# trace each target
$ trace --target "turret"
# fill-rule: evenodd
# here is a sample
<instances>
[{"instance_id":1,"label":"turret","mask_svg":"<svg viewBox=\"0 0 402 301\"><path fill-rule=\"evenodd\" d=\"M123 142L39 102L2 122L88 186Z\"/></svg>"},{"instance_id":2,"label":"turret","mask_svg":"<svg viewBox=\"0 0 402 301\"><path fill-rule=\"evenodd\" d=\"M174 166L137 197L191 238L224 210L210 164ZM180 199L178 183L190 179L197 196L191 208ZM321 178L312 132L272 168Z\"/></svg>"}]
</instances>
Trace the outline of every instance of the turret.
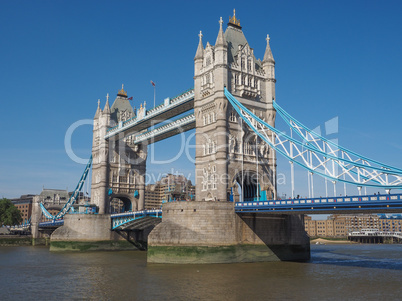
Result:
<instances>
[{"instance_id":1,"label":"turret","mask_svg":"<svg viewBox=\"0 0 402 301\"><path fill-rule=\"evenodd\" d=\"M270 46L270 38L268 34L266 39L267 43L267 44L262 63L263 68L269 79L275 79L275 62Z\"/></svg>"},{"instance_id":2,"label":"turret","mask_svg":"<svg viewBox=\"0 0 402 301\"><path fill-rule=\"evenodd\" d=\"M222 27L223 21L221 16L219 22L220 26L214 49L214 64L216 67L214 76L215 86L215 90L223 90L223 86L227 86L227 76L228 72L227 59L227 48L228 48L227 44Z\"/></svg>"},{"instance_id":3,"label":"turret","mask_svg":"<svg viewBox=\"0 0 402 301\"><path fill-rule=\"evenodd\" d=\"M275 99L275 85L276 81L275 76L275 62L270 46L270 38L268 34L266 39L267 43L267 44L262 64L266 79L265 83L266 97L266 102L272 104L272 103ZM268 120L273 127L274 125L275 116L274 113L270 113L270 116L268 116ZM273 108L272 111L274 111Z\"/></svg>"},{"instance_id":4,"label":"turret","mask_svg":"<svg viewBox=\"0 0 402 301\"><path fill-rule=\"evenodd\" d=\"M95 119L99 118L100 113L102 112L100 108L100 99L98 99L98 105L94 118Z\"/></svg>"},{"instance_id":5,"label":"turret","mask_svg":"<svg viewBox=\"0 0 402 301\"><path fill-rule=\"evenodd\" d=\"M195 64L195 70L194 68L195 74L193 75L197 76L200 72L202 68L204 56L204 50L203 46L202 39L203 36L201 31L200 30L199 37L199 42L198 46L194 60Z\"/></svg>"},{"instance_id":6,"label":"turret","mask_svg":"<svg viewBox=\"0 0 402 301\"><path fill-rule=\"evenodd\" d=\"M109 94L107 94L107 98L104 109L103 108L103 113L110 114L110 110L109 99Z\"/></svg>"}]
</instances>

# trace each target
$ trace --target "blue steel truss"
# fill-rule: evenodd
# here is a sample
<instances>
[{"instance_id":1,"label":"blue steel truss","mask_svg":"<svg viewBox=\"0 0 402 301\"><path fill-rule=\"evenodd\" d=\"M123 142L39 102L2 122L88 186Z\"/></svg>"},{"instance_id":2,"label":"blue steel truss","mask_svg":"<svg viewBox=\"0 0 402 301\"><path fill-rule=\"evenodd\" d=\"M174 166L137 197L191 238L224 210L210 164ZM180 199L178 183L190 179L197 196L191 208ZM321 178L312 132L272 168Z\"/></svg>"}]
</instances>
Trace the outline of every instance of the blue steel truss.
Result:
<instances>
[{"instance_id":1,"label":"blue steel truss","mask_svg":"<svg viewBox=\"0 0 402 301\"><path fill-rule=\"evenodd\" d=\"M40 206L45 217L49 219L56 220L63 218L66 213L71 209L73 205L77 200L84 184L92 164L92 155L91 155L89 160L83 173L74 191L69 199L60 211L59 213L58 213L54 216L48 212L42 203L40 203Z\"/></svg>"},{"instance_id":2,"label":"blue steel truss","mask_svg":"<svg viewBox=\"0 0 402 301\"><path fill-rule=\"evenodd\" d=\"M302 139L299 140L286 134L271 126L266 122L262 120L255 115L243 105L225 88L225 95L238 114L250 128L257 135L266 143L280 154L287 158L290 162L298 165L312 173L328 179L334 182L342 182L355 185L359 187L378 187L388 189L395 188L402 189L402 170L367 158L337 145L313 132L294 119L274 102L274 107L280 115L291 127L298 135Z\"/></svg>"},{"instance_id":3,"label":"blue steel truss","mask_svg":"<svg viewBox=\"0 0 402 301\"><path fill-rule=\"evenodd\" d=\"M162 218L162 211L161 209L157 209L155 210L144 210L132 212L129 212L114 214L111 215L112 223L112 230L116 229L121 226L135 220L141 219L145 217L151 217Z\"/></svg>"}]
</instances>

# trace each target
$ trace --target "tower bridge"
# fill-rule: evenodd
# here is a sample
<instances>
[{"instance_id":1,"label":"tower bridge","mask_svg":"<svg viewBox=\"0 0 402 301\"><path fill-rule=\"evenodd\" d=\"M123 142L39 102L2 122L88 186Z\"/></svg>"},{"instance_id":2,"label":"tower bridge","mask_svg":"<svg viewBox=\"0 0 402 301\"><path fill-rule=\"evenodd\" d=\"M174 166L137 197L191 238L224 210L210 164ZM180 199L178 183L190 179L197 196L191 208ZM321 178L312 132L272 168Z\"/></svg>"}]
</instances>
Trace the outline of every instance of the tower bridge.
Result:
<instances>
[{"instance_id":1,"label":"tower bridge","mask_svg":"<svg viewBox=\"0 0 402 301\"><path fill-rule=\"evenodd\" d=\"M339 210L370 210L393 211L402 209L401 194L385 196L361 196L361 187L380 187L387 190L402 188L402 169L383 164L336 145L315 133L291 116L275 100L275 62L268 37L263 59L257 59L243 32L239 19L234 14L224 31L221 17L215 46L207 42L204 48L201 31L194 61L194 87L173 98L166 98L162 104L147 111L145 102L135 111L131 106L123 86L110 107L108 95L103 111L99 102L94 119L92 157L80 182L85 181L88 169L92 164L91 197L98 210L98 214L83 216L66 214L74 202L74 195L57 218L64 217L64 224L52 234L53 247L57 248L58 243L118 240L120 233L134 231L138 238L148 242L148 262L188 263L193 262L227 262L281 260L305 260L309 258L309 240L304 230L303 214L313 212L329 213ZM194 128L196 135L195 165L196 197L194 201L165 203L160 210L144 211L147 145ZM299 199L294 199L294 166L306 169L313 184L313 175L323 177L333 183L341 182L357 186L360 195L342 198L334 197ZM276 185L276 153L284 156L289 160L292 172L292 200L278 200ZM110 216L110 204L114 199L122 202L127 212ZM275 127L276 116L282 118L290 128L290 136ZM82 189L80 183L76 190Z\"/></svg>"}]
</instances>

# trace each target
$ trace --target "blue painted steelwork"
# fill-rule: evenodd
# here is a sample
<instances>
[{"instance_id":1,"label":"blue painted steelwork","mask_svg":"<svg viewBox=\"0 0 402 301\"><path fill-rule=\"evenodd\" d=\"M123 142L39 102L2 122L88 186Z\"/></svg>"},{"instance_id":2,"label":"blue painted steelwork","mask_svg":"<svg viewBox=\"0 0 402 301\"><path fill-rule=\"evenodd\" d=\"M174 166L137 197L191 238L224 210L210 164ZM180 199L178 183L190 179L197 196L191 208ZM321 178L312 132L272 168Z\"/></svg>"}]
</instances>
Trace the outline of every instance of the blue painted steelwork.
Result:
<instances>
[{"instance_id":1,"label":"blue painted steelwork","mask_svg":"<svg viewBox=\"0 0 402 301\"><path fill-rule=\"evenodd\" d=\"M161 209L158 209L154 210L144 210L132 212L129 212L114 214L111 215L112 224L112 228L113 230L129 222L140 219L146 217L153 217L162 218L162 211Z\"/></svg>"},{"instance_id":2,"label":"blue painted steelwork","mask_svg":"<svg viewBox=\"0 0 402 301\"><path fill-rule=\"evenodd\" d=\"M350 155L357 157L361 162L370 163L374 165L379 165L380 170L384 168L398 172L402 172L402 169L385 164L375 160L371 159L347 149L327 139L316 133L310 129L294 118L275 102L274 101L273 106L277 112L288 125L303 139L312 146L318 149L322 149L317 145L317 141L321 141L333 147L338 150ZM335 157L345 162L350 162L349 160L341 159L343 158Z\"/></svg>"},{"instance_id":3,"label":"blue painted steelwork","mask_svg":"<svg viewBox=\"0 0 402 301\"><path fill-rule=\"evenodd\" d=\"M48 212L41 202L40 206L45 217L49 219L56 220L61 219L71 208L78 198L79 194L81 191L91 167L92 161L92 155L91 155L89 160L83 173L74 191L69 199L60 211L59 213L58 213L54 216Z\"/></svg>"},{"instance_id":4,"label":"blue painted steelwork","mask_svg":"<svg viewBox=\"0 0 402 301\"><path fill-rule=\"evenodd\" d=\"M41 228L45 228L47 227L51 228L55 227L59 227L64 225L64 220L62 219L58 219L60 220L54 220L47 222L43 222L39 223L39 227Z\"/></svg>"},{"instance_id":5,"label":"blue painted steelwork","mask_svg":"<svg viewBox=\"0 0 402 301\"><path fill-rule=\"evenodd\" d=\"M129 129L144 123L150 120L155 120L155 118L167 112L177 110L177 108L186 104L190 102L194 101L194 89L192 88L187 90L173 98L169 98L165 103L146 111L145 117L139 118L136 116L123 122L115 127L108 129L106 134L104 138L108 139L116 135Z\"/></svg>"},{"instance_id":6,"label":"blue painted steelwork","mask_svg":"<svg viewBox=\"0 0 402 301\"><path fill-rule=\"evenodd\" d=\"M179 130L179 133L187 131L195 128L195 117L194 113L190 113L185 115L178 118L172 120L168 123L159 126L142 133L135 136L134 140L134 144L137 144L146 141L150 144L157 137L167 133L172 132Z\"/></svg>"},{"instance_id":7,"label":"blue painted steelwork","mask_svg":"<svg viewBox=\"0 0 402 301\"><path fill-rule=\"evenodd\" d=\"M369 210L378 209L386 211L392 209L402 209L402 194L388 194L384 195L353 196L339 197L317 198L294 199L274 200L269 200L254 202L237 202L235 205L235 212L269 212L273 213L277 212L302 211L308 211L311 213L322 211L327 211L360 210Z\"/></svg>"},{"instance_id":8,"label":"blue painted steelwork","mask_svg":"<svg viewBox=\"0 0 402 301\"><path fill-rule=\"evenodd\" d=\"M359 186L378 187L389 189L393 188L402 189L402 170L398 168L394 168L376 161L368 159L364 157L358 157L352 160L351 155L356 156L360 156L355 153L347 153L343 147L342 157L334 155L334 150L321 149L315 142L319 135L316 135L303 137L303 142L289 136L270 125L256 116L242 104L225 88L224 94L239 115L250 128L266 143L272 148L292 162L313 173L329 179L334 182L338 181ZM341 173L337 173L334 167L332 171L328 168L328 165L335 165L341 168ZM310 130L307 135L312 135ZM319 168L324 169L323 173ZM332 145L328 143L325 145Z\"/></svg>"}]
</instances>

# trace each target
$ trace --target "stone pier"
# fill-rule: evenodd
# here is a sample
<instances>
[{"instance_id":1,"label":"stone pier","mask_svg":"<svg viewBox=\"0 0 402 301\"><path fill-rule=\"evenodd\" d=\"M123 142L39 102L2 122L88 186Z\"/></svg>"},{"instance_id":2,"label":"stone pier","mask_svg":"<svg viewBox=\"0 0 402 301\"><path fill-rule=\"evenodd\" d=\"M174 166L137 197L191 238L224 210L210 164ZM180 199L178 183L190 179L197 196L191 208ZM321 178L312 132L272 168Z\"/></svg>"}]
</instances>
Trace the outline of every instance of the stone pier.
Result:
<instances>
[{"instance_id":1,"label":"stone pier","mask_svg":"<svg viewBox=\"0 0 402 301\"><path fill-rule=\"evenodd\" d=\"M155 227L148 237L148 263L180 263L184 264L195 263L223 263L246 262L278 261L283 260L303 261L310 259L310 242L304 230L303 219L301 215L261 215L249 214L239 215L234 212L234 204L229 202L175 202L164 204L163 209L163 221Z\"/></svg>"}]
</instances>

